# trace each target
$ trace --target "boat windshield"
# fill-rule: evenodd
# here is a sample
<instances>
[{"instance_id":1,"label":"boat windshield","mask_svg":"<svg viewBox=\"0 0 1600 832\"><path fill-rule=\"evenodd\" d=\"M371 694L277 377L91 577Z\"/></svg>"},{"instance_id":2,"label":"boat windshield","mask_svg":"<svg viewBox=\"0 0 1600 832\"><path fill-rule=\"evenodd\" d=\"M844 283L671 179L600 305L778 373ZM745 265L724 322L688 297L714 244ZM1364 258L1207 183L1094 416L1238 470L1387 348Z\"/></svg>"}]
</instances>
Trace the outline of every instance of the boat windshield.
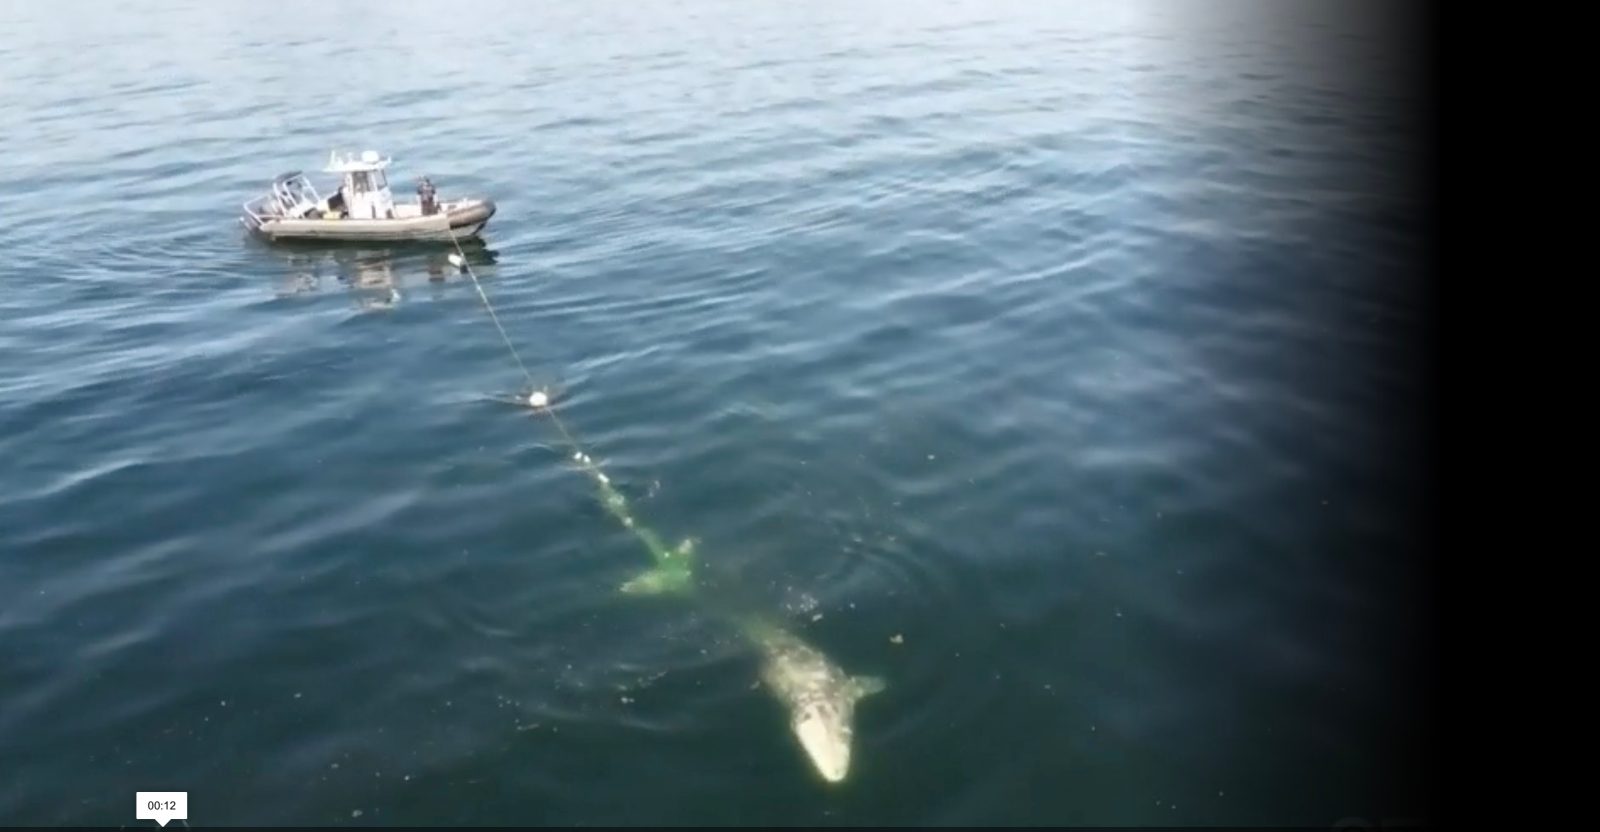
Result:
<instances>
[{"instance_id":1,"label":"boat windshield","mask_svg":"<svg viewBox=\"0 0 1600 832\"><path fill-rule=\"evenodd\" d=\"M353 192L362 193L381 190L387 187L386 177L382 170L375 171L359 171L350 173L350 187Z\"/></svg>"}]
</instances>

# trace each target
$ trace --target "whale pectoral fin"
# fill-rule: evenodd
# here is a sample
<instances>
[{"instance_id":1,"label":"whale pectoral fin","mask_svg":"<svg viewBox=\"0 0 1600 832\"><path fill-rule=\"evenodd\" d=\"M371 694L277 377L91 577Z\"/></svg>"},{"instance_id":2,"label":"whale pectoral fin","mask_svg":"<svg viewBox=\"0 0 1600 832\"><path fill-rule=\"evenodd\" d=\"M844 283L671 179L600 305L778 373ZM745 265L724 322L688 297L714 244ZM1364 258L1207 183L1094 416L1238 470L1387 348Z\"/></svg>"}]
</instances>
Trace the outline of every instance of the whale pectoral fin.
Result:
<instances>
[{"instance_id":1,"label":"whale pectoral fin","mask_svg":"<svg viewBox=\"0 0 1600 832\"><path fill-rule=\"evenodd\" d=\"M649 569L621 585L620 591L626 594L645 595L654 595L685 591L690 585L690 571L686 569L660 566Z\"/></svg>"},{"instance_id":2,"label":"whale pectoral fin","mask_svg":"<svg viewBox=\"0 0 1600 832\"><path fill-rule=\"evenodd\" d=\"M856 676L854 680L857 699L883 692L887 687L887 683L883 678L876 676Z\"/></svg>"}]
</instances>

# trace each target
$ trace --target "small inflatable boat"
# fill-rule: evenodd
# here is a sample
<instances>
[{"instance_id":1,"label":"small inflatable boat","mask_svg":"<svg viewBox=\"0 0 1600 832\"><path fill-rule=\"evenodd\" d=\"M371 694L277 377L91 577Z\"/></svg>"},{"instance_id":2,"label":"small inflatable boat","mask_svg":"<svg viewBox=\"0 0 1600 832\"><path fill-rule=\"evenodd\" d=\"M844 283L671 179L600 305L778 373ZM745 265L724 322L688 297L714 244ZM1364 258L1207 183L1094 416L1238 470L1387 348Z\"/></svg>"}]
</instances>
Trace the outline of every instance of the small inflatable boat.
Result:
<instances>
[{"instance_id":1,"label":"small inflatable boat","mask_svg":"<svg viewBox=\"0 0 1600 832\"><path fill-rule=\"evenodd\" d=\"M267 193L245 204L241 223L250 230L272 240L372 241L444 241L474 237L481 232L497 209L489 198L473 197L438 201L427 177L420 180L417 202L395 202L384 171L392 161L369 149L358 157L331 155L325 172L342 174L342 182L336 193L323 198L305 176L297 171L275 177Z\"/></svg>"}]
</instances>

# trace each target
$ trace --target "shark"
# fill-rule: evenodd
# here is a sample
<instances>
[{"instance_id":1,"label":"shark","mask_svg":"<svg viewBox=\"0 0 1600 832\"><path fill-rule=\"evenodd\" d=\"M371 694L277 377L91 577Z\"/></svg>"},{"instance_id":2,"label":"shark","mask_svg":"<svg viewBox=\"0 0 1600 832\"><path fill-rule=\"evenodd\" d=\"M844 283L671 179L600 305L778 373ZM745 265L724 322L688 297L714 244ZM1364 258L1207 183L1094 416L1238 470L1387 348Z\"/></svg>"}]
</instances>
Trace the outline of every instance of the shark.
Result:
<instances>
[{"instance_id":1,"label":"shark","mask_svg":"<svg viewBox=\"0 0 1600 832\"><path fill-rule=\"evenodd\" d=\"M673 547L634 517L625 498L588 455L575 451L573 459L597 482L599 503L642 543L651 556L651 566L618 587L623 594L643 596L673 595L699 600L704 608L726 617L760 656L760 682L787 710L789 728L817 772L828 784L845 781L851 767L856 707L859 700L887 689L882 677L850 675L823 652L768 616L732 608L708 598L696 582L694 541L688 539Z\"/></svg>"}]
</instances>

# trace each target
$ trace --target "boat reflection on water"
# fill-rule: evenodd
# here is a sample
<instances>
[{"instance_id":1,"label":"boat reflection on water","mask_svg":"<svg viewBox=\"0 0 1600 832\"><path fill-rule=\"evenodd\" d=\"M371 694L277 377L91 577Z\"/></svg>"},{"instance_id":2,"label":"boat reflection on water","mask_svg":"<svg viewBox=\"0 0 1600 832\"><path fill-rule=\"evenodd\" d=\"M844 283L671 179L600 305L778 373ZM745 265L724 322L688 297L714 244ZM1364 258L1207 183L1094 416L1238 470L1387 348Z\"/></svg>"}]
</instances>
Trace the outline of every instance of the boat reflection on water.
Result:
<instances>
[{"instance_id":1,"label":"boat reflection on water","mask_svg":"<svg viewBox=\"0 0 1600 832\"><path fill-rule=\"evenodd\" d=\"M450 262L450 256L457 252L453 246L414 244L359 245L324 243L278 243L261 247L264 257L274 258L281 267L274 270L273 289L278 297L285 298L341 289L348 292L360 310L380 311L394 308L415 290L425 286L440 289L447 283L471 280L467 274ZM497 254L479 239L459 241L467 262L481 279L493 277Z\"/></svg>"}]
</instances>

